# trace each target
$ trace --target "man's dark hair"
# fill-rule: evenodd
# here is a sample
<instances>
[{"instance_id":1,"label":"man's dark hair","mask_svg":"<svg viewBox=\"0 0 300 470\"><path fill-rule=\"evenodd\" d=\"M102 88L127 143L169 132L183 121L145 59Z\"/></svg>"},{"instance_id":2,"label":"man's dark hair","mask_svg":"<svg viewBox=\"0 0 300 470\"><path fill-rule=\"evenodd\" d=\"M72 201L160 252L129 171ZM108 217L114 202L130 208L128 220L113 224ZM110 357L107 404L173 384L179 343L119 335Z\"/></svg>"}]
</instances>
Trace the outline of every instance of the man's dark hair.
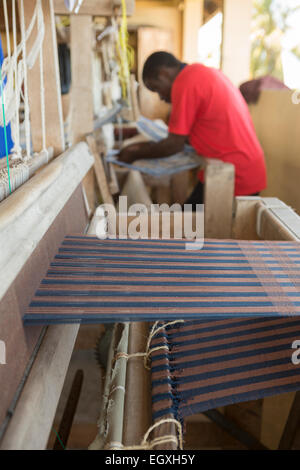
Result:
<instances>
[{"instance_id":1,"label":"man's dark hair","mask_svg":"<svg viewBox=\"0 0 300 470\"><path fill-rule=\"evenodd\" d=\"M173 68L180 66L181 62L172 54L164 51L155 52L148 57L144 65L143 70L142 77L144 82L148 79L154 79L157 77L159 70L162 66Z\"/></svg>"}]
</instances>

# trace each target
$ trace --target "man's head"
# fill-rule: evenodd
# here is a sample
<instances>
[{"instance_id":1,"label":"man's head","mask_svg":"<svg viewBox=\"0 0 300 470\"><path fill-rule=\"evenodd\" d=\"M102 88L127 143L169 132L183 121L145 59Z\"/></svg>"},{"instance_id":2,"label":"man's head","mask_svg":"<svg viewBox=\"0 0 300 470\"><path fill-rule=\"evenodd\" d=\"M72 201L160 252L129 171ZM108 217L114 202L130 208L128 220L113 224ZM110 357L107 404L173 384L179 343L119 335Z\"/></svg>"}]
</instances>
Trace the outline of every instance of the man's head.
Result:
<instances>
[{"instance_id":1,"label":"man's head","mask_svg":"<svg viewBox=\"0 0 300 470\"><path fill-rule=\"evenodd\" d=\"M145 85L148 89L159 94L160 99L169 103L171 102L171 91L172 85L181 68L181 62L173 55L167 52L161 51L152 54L148 57L144 65L142 77Z\"/></svg>"}]
</instances>

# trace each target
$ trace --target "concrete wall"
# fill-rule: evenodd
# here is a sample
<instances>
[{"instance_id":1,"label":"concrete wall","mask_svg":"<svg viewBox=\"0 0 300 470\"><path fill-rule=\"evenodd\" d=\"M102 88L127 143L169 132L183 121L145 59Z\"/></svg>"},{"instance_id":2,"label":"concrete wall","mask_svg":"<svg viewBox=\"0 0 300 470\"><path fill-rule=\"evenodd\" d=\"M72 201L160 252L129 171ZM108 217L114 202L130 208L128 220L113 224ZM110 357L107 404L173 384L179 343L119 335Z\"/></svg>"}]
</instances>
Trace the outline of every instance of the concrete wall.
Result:
<instances>
[{"instance_id":1,"label":"concrete wall","mask_svg":"<svg viewBox=\"0 0 300 470\"><path fill-rule=\"evenodd\" d=\"M250 38L253 0L224 0L223 34L222 53L222 70L236 86L249 79L250 71L250 62L251 42Z\"/></svg>"},{"instance_id":2,"label":"concrete wall","mask_svg":"<svg viewBox=\"0 0 300 470\"><path fill-rule=\"evenodd\" d=\"M135 7L134 15L128 18L128 24L136 26L154 26L158 28L167 30L171 32L173 40L172 48L175 55L181 58L182 50L181 40L182 34L182 15L180 9L171 2L166 1L158 3L157 1L137 1Z\"/></svg>"},{"instance_id":3,"label":"concrete wall","mask_svg":"<svg viewBox=\"0 0 300 470\"><path fill-rule=\"evenodd\" d=\"M275 196L294 208L300 215L300 104L293 104L292 99L293 92L288 90L264 90L261 94L257 105L250 105L250 110L259 140L265 152L268 176L268 187L263 193L264 196Z\"/></svg>"},{"instance_id":4,"label":"concrete wall","mask_svg":"<svg viewBox=\"0 0 300 470\"><path fill-rule=\"evenodd\" d=\"M137 48L138 76L140 84L139 90L140 108L142 114L147 117L153 119L159 118L166 121L170 110L170 106L160 100L158 95L147 90L144 86L141 79L141 75L144 62L149 55L158 50L165 50L172 53L181 59L182 51L182 14L179 8L171 2L167 1L162 2L152 1L137 1L134 15L128 19L128 25L137 27Z\"/></svg>"}]
</instances>

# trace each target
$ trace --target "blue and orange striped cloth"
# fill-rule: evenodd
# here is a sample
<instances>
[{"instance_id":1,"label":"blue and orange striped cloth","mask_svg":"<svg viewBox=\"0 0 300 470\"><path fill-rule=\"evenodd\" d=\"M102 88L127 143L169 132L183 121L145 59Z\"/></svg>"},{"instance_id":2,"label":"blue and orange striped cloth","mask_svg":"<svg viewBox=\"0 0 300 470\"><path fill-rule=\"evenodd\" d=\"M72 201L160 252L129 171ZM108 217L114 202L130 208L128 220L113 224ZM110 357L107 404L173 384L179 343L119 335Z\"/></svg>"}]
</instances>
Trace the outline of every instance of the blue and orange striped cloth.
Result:
<instances>
[{"instance_id":1,"label":"blue and orange striped cloth","mask_svg":"<svg viewBox=\"0 0 300 470\"><path fill-rule=\"evenodd\" d=\"M153 421L172 416L182 422L187 416L231 404L258 399L277 394L300 390L300 364L293 363L292 356L297 350L293 345L294 341L300 341L300 317L264 318L243 318L203 321L188 321L168 326L158 332L152 340L150 349L163 346L163 349L155 350L151 355L152 395Z\"/></svg>"},{"instance_id":2,"label":"blue and orange striped cloth","mask_svg":"<svg viewBox=\"0 0 300 470\"><path fill-rule=\"evenodd\" d=\"M89 236L70 235L64 239L24 316L25 324L78 323L93 323L135 321L173 320L179 318L209 320L250 317L262 318L269 317L295 316L300 314L300 244L296 242L273 241L205 240L203 249L196 251L186 249L186 240L112 239L103 240Z\"/></svg>"}]
</instances>

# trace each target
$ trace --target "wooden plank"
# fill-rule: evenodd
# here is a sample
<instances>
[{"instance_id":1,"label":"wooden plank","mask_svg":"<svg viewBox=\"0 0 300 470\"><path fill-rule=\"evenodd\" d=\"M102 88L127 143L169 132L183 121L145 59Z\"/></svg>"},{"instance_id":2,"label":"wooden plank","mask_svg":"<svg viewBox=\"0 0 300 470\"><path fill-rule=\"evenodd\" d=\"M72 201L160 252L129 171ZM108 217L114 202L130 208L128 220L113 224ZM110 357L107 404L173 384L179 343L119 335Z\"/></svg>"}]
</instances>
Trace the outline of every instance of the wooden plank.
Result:
<instances>
[{"instance_id":1,"label":"wooden plank","mask_svg":"<svg viewBox=\"0 0 300 470\"><path fill-rule=\"evenodd\" d=\"M223 15L223 29L222 52L222 70L229 79L237 86L249 79L250 71L251 39L251 27L252 9L253 1L251 0L224 0Z\"/></svg>"},{"instance_id":2,"label":"wooden plank","mask_svg":"<svg viewBox=\"0 0 300 470\"><path fill-rule=\"evenodd\" d=\"M13 416L1 443L0 448L4 450L40 450L45 449L47 444L58 402L77 335L79 327L79 325L53 325L48 328L19 400ZM71 224L77 223L77 218L73 217L74 209L72 212ZM93 229L89 229L88 234L94 234ZM62 225L58 219L58 226ZM66 225L65 229L69 229Z\"/></svg>"},{"instance_id":3,"label":"wooden plank","mask_svg":"<svg viewBox=\"0 0 300 470\"><path fill-rule=\"evenodd\" d=\"M93 130L93 108L92 77L92 69L93 49L92 34L93 28L92 17L87 15L71 16L71 69L72 77L71 100L71 142L74 144L85 139L85 134L90 134Z\"/></svg>"},{"instance_id":4,"label":"wooden plank","mask_svg":"<svg viewBox=\"0 0 300 470\"><path fill-rule=\"evenodd\" d=\"M24 377L24 372L29 368L29 362L34 356L34 351L42 331L41 327L23 327L22 317L41 279L45 274L53 257L65 235L72 232L80 233L85 229L87 221L81 189L79 185L57 216L23 267L13 283L2 298L0 304L0 336L6 343L7 367L0 367L1 398L0 407L0 435L5 428L14 410L16 399L21 390L20 384ZM76 210L76 217L73 216Z\"/></svg>"},{"instance_id":5,"label":"wooden plank","mask_svg":"<svg viewBox=\"0 0 300 470\"><path fill-rule=\"evenodd\" d=\"M261 442L269 448L274 450L278 448L290 411L291 410L296 393L292 392L265 398L264 397L262 410L261 429Z\"/></svg>"},{"instance_id":6,"label":"wooden plank","mask_svg":"<svg viewBox=\"0 0 300 470\"><path fill-rule=\"evenodd\" d=\"M59 397L67 370L76 338L79 325L54 325L49 327L32 369L21 396L16 411L2 442L1 449L6 450L31 450L44 449L46 446L54 417Z\"/></svg>"},{"instance_id":7,"label":"wooden plank","mask_svg":"<svg viewBox=\"0 0 300 470\"><path fill-rule=\"evenodd\" d=\"M137 87L137 83L134 74L130 74L130 85L131 101L131 105L132 111L133 121L137 121L140 116L140 112L138 100Z\"/></svg>"},{"instance_id":8,"label":"wooden plank","mask_svg":"<svg viewBox=\"0 0 300 470\"><path fill-rule=\"evenodd\" d=\"M300 415L300 392L298 391L295 395L290 411L286 425L279 444L278 449L281 450L287 450L292 449L295 439L297 431L299 427Z\"/></svg>"},{"instance_id":9,"label":"wooden plank","mask_svg":"<svg viewBox=\"0 0 300 470\"><path fill-rule=\"evenodd\" d=\"M93 129L93 83L92 72L93 50L93 40L92 35L93 27L92 16L86 15L71 15L71 69L72 77L71 100L71 110L70 139L73 144L78 142L84 140L86 135L92 133ZM94 172L92 169L86 176L83 182L89 205L92 211L96 208L95 184L95 179Z\"/></svg>"},{"instance_id":10,"label":"wooden plank","mask_svg":"<svg viewBox=\"0 0 300 470\"><path fill-rule=\"evenodd\" d=\"M259 220L257 226L260 235L263 239L276 240L296 240L300 241L300 217L289 207L277 198L261 198L258 208L258 216ZM294 392L264 399L262 414L262 421L261 438L262 442L272 449L277 449L280 443L296 394Z\"/></svg>"},{"instance_id":11,"label":"wooden plank","mask_svg":"<svg viewBox=\"0 0 300 470\"><path fill-rule=\"evenodd\" d=\"M125 396L124 420L123 433L123 441L125 446L135 445L140 443L145 433L150 426L152 421L151 410L151 399L150 372L144 367L144 357L133 357L128 361L126 375L126 384L125 389L129 391ZM129 324L129 339L128 354L133 354L145 351L149 332L149 324L142 322L138 322Z\"/></svg>"},{"instance_id":12,"label":"wooden plank","mask_svg":"<svg viewBox=\"0 0 300 470\"><path fill-rule=\"evenodd\" d=\"M258 208L258 216L257 227L258 233L263 239L278 240L300 240L300 216L294 212L293 209L277 198L262 198Z\"/></svg>"},{"instance_id":13,"label":"wooden plank","mask_svg":"<svg viewBox=\"0 0 300 470\"><path fill-rule=\"evenodd\" d=\"M239 239L256 239L261 238L267 240L300 240L300 218L293 210L277 198L245 197L238 197L236 200L236 206L233 230L234 238ZM263 402L261 425L261 439L262 443L271 449L277 449L296 393L290 393L281 395L265 398Z\"/></svg>"},{"instance_id":14,"label":"wooden plank","mask_svg":"<svg viewBox=\"0 0 300 470\"><path fill-rule=\"evenodd\" d=\"M206 159L205 164L205 180L204 191L205 215L205 238L231 238L234 196L234 165L214 159Z\"/></svg>"},{"instance_id":15,"label":"wooden plank","mask_svg":"<svg viewBox=\"0 0 300 470\"><path fill-rule=\"evenodd\" d=\"M259 239L256 231L257 211L258 205L261 200L261 197L235 197L235 205L233 222L233 226L232 230L233 238L237 239L248 240L252 240Z\"/></svg>"},{"instance_id":16,"label":"wooden plank","mask_svg":"<svg viewBox=\"0 0 300 470\"><path fill-rule=\"evenodd\" d=\"M193 63L199 61L197 48L198 40L198 32L203 23L204 0L184 0L183 19L183 54L182 54L184 62Z\"/></svg>"},{"instance_id":17,"label":"wooden plank","mask_svg":"<svg viewBox=\"0 0 300 470\"><path fill-rule=\"evenodd\" d=\"M121 3L121 0L84 0L84 1L77 15L105 16L111 17L114 12L114 7L120 7ZM75 14L69 12L65 5L64 0L54 0L54 6L55 14L60 15L64 15ZM135 0L126 0L126 7L127 15L132 15L134 12ZM118 12L120 15L120 8Z\"/></svg>"},{"instance_id":18,"label":"wooden plank","mask_svg":"<svg viewBox=\"0 0 300 470\"><path fill-rule=\"evenodd\" d=\"M42 2L45 30L45 34L43 44L43 60L45 91L45 114L46 136L46 147L53 147L55 156L61 154L65 149L65 145L62 108L60 83L56 32L52 25L52 21L55 21L51 7L51 0L45 0ZM40 58L38 57L35 64L31 70L28 70L28 88L30 109L31 129L33 149L36 152L40 152L43 148L41 118L40 75ZM31 20L36 4L36 0L25 0L24 5L25 26L27 28ZM35 26L32 33L27 42L27 52L31 48L36 38L37 31L37 27Z\"/></svg>"},{"instance_id":19,"label":"wooden plank","mask_svg":"<svg viewBox=\"0 0 300 470\"><path fill-rule=\"evenodd\" d=\"M0 243L7 248L1 251L0 258L0 298L2 297L34 250L58 214L93 164L93 158L89 151L86 143L81 143L58 157L0 204Z\"/></svg>"},{"instance_id":20,"label":"wooden plank","mask_svg":"<svg viewBox=\"0 0 300 470\"><path fill-rule=\"evenodd\" d=\"M94 157L94 167L96 178L101 195L103 203L108 204L114 205L114 204L106 176L102 160L102 156L98 153L95 139L91 135L87 137L87 142L92 153Z\"/></svg>"},{"instance_id":21,"label":"wooden plank","mask_svg":"<svg viewBox=\"0 0 300 470\"><path fill-rule=\"evenodd\" d=\"M115 165L111 163L109 163L109 168L110 180L109 185L110 191L112 195L118 194L120 191L119 185L115 169Z\"/></svg>"}]
</instances>

